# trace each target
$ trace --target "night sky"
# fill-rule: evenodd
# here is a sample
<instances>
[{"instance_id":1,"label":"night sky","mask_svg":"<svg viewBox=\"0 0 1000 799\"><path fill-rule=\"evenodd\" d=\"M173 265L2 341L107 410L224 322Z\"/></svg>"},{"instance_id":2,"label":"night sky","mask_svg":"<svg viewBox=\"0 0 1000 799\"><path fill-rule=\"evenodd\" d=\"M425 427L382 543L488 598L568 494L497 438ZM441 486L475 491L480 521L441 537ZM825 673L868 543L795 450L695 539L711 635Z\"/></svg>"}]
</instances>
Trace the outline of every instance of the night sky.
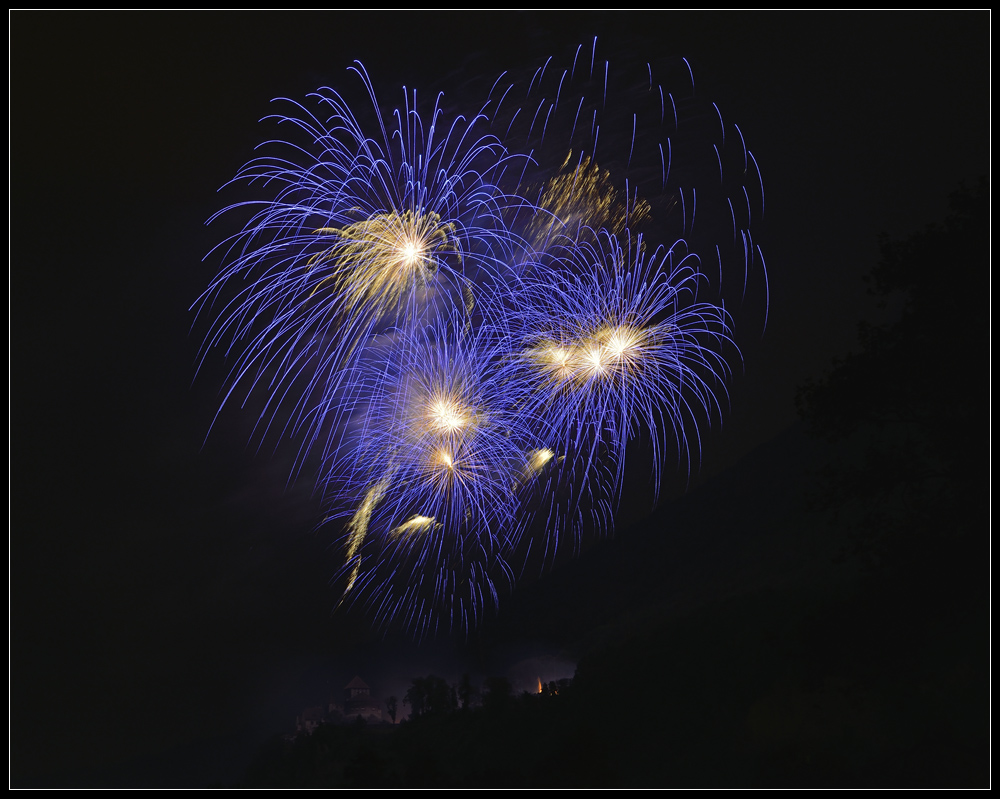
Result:
<instances>
[{"instance_id":1,"label":"night sky","mask_svg":"<svg viewBox=\"0 0 1000 799\"><path fill-rule=\"evenodd\" d=\"M482 633L422 643L371 632L363 616L331 613L338 597L328 583L341 557L314 529L322 510L307 478L286 487L292 450L247 447L254 419L227 411L206 441L226 371L218 358L194 379L203 329L188 311L220 266L209 254L226 227L204 224L223 204L217 191L250 158L272 98L345 85L354 59L366 65L383 104L397 103L403 85L463 99L473 76L495 77L597 37L606 58L688 57L698 85L743 132L762 170L767 213L755 231L766 258L771 296L767 329L748 324L724 422L707 433L692 492L796 425L795 388L856 346L858 322L886 320L861 279L878 262L878 234L902 237L946 216L948 193L988 172L989 13L458 13L342 12L282 14L13 12L10 19L11 197L11 777L13 785L204 784L237 779L255 747L270 733L291 731L296 714L360 675L380 694L401 696L413 675L510 674L546 668L571 677L592 607L562 595L563 628L581 631L577 642L517 619L551 616L555 590L532 584ZM678 602L697 603L717 589L674 560ZM629 501L629 522L651 510L651 495ZM626 558L630 547L626 523L608 558ZM678 546L672 557L689 555L710 573L708 556ZM671 483L664 502L682 502Z\"/></svg>"}]
</instances>

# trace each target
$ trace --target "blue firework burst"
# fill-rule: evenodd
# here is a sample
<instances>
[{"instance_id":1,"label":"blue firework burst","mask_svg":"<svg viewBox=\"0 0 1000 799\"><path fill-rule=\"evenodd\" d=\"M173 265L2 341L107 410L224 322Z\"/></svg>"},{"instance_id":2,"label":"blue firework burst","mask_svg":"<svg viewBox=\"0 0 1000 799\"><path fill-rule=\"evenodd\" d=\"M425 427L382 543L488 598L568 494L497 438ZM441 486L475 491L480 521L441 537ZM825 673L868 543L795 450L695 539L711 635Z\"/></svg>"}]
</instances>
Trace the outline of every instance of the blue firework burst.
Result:
<instances>
[{"instance_id":1,"label":"blue firework burst","mask_svg":"<svg viewBox=\"0 0 1000 799\"><path fill-rule=\"evenodd\" d=\"M569 539L575 552L585 528L610 529L621 494L626 453L637 438L649 443L654 496L668 461L689 472L700 452L702 427L721 416L734 346L731 285L743 293L752 274L764 274L763 259L749 229L764 210L760 174L738 128L725 125L717 107L696 95L690 66L680 59L673 74L658 82L651 64L632 72L612 68L590 43L561 68L550 58L524 81L497 82L484 105L469 117L444 112L440 97L426 109L404 88L402 106L383 114L365 70L356 68L370 111L358 117L341 94L326 87L269 118L285 136L266 143L233 181L258 196L230 205L220 214L242 220L239 231L219 245L225 266L194 307L213 318L204 349L223 348L233 363L223 403L261 395L257 435L296 442L295 475L308 460L329 510L326 523L345 560L337 579L344 603L366 607L380 625L400 624L418 636L477 626L529 564L550 565Z\"/></svg>"},{"instance_id":2,"label":"blue firework burst","mask_svg":"<svg viewBox=\"0 0 1000 799\"><path fill-rule=\"evenodd\" d=\"M522 490L535 476L541 447L532 421L515 402L500 368L508 354L506 337L486 325L468 329L462 316L439 317L433 324L398 330L372 383L366 407L328 474L335 506L353 496L344 530L344 596L372 607L380 620L398 619L422 635L430 623L465 628L496 607L497 593L510 587L512 572L507 563L524 520L519 510Z\"/></svg>"},{"instance_id":3,"label":"blue firework burst","mask_svg":"<svg viewBox=\"0 0 1000 799\"><path fill-rule=\"evenodd\" d=\"M612 516L629 440L641 436L652 444L653 486L659 486L659 470L671 450L683 468L690 469L692 453L700 452L699 426L722 414L717 392L723 391L729 372L727 357L738 353L732 341L729 316L721 306L699 299L699 287L706 282L696 255L689 253L683 240L647 253L643 236L620 238L606 231L591 232L581 241L568 240L550 249L522 280L517 305L511 309L512 351L506 365L509 386L533 420L543 420L545 445L557 454L576 488L574 503L582 496L590 498L591 510L605 520Z\"/></svg>"},{"instance_id":4,"label":"blue firework burst","mask_svg":"<svg viewBox=\"0 0 1000 799\"><path fill-rule=\"evenodd\" d=\"M510 235L501 220L512 200L496 185L510 158L498 140L484 131L483 115L446 120L437 102L426 115L418 110L416 95L404 92L405 103L386 119L379 110L370 81L362 68L355 69L371 99L373 124L364 127L338 92L324 88L310 96L308 105L281 99L288 112L269 117L289 138L266 142L263 154L250 161L235 178L263 196L228 206L221 214L247 216L241 230L221 245L227 265L195 306L216 316L205 348L222 345L234 360L227 397L259 391L266 397L260 430L279 423L278 434L300 435L310 446L334 432L355 398L354 368L361 352L382 330L460 308L470 314L476 303L475 288L508 259Z\"/></svg>"}]
</instances>

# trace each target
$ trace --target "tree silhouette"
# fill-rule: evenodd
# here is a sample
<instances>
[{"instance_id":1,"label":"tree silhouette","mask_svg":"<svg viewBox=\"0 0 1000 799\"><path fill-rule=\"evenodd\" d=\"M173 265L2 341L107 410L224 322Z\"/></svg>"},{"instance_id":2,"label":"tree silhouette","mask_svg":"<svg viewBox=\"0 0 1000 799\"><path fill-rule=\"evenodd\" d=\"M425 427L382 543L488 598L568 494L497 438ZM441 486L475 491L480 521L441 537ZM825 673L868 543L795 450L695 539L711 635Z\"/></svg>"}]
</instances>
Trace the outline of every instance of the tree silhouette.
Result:
<instances>
[{"instance_id":1,"label":"tree silhouette","mask_svg":"<svg viewBox=\"0 0 1000 799\"><path fill-rule=\"evenodd\" d=\"M478 694L469 674L464 672L457 687L458 700L459 698L461 710L467 710L475 700Z\"/></svg>"},{"instance_id":2,"label":"tree silhouette","mask_svg":"<svg viewBox=\"0 0 1000 799\"><path fill-rule=\"evenodd\" d=\"M797 400L801 414L814 434L830 442L818 503L847 542L846 557L863 568L854 598L818 613L798 638L803 651L813 651L816 664L832 660L827 641L845 642L857 688L849 692L845 707L863 700L866 692L895 709L882 715L883 741L857 750L863 768L853 773L853 782L876 786L952 787L988 784L989 744L989 349L989 191L985 177L974 190L960 189L951 196L950 212L943 225L931 225L900 241L880 241L881 259L868 278L870 290L885 306L899 309L893 322L859 327L860 350L836 363L824 378L801 387ZM787 764L774 760L774 773L791 774Z\"/></svg>"},{"instance_id":3,"label":"tree silhouette","mask_svg":"<svg viewBox=\"0 0 1000 799\"><path fill-rule=\"evenodd\" d=\"M513 697L513 689L511 683L504 677L490 677L485 680L483 694L483 707L490 712L501 710L509 706Z\"/></svg>"},{"instance_id":4,"label":"tree silhouette","mask_svg":"<svg viewBox=\"0 0 1000 799\"><path fill-rule=\"evenodd\" d=\"M411 718L419 718L426 712L427 702L427 688L425 678L414 678L404 697L404 702L410 706L411 710L410 714Z\"/></svg>"},{"instance_id":5,"label":"tree silhouette","mask_svg":"<svg viewBox=\"0 0 1000 799\"><path fill-rule=\"evenodd\" d=\"M389 696L386 701L386 705L388 713L393 724L395 725L398 708L398 699L394 696Z\"/></svg>"},{"instance_id":6,"label":"tree silhouette","mask_svg":"<svg viewBox=\"0 0 1000 799\"><path fill-rule=\"evenodd\" d=\"M414 678L404 698L404 702L411 706L411 718L418 718L427 715L445 715L457 709L457 701L453 688L442 678L432 675L422 678Z\"/></svg>"}]
</instances>

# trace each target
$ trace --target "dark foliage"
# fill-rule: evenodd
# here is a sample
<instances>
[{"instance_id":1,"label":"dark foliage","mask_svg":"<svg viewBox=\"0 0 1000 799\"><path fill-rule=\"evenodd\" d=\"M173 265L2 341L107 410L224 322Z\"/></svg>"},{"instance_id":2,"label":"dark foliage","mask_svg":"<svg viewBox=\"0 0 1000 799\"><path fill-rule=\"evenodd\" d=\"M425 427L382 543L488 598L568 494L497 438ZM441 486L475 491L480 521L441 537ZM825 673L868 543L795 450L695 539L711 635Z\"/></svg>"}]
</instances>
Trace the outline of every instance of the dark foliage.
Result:
<instances>
[{"instance_id":1,"label":"dark foliage","mask_svg":"<svg viewBox=\"0 0 1000 799\"><path fill-rule=\"evenodd\" d=\"M293 740L275 739L260 752L242 787L541 787L612 785L618 781L607 755L606 733L595 726L581 706L573 704L571 682L565 679L557 685L558 693L516 695L506 678L488 679L482 706L459 709L452 701L453 688L440 677L414 678L406 699L418 712L396 726L355 724L348 726L322 725L310 735L301 735Z\"/></svg>"},{"instance_id":2,"label":"dark foliage","mask_svg":"<svg viewBox=\"0 0 1000 799\"><path fill-rule=\"evenodd\" d=\"M989 190L984 177L973 191L963 188L951 196L951 213L943 226L930 226L902 241L881 240L882 259L869 278L870 289L887 305L896 301L903 305L896 321L881 326L861 325L860 351L837 363L825 378L802 387L798 399L800 412L816 436L831 442L818 502L844 531L845 557L860 563L866 578L853 602L823 612L818 628L837 641L846 641L869 661L862 677L868 691L881 701L893 694L897 706L883 708L888 744L856 777L881 785L956 786L985 785L988 778L989 502Z\"/></svg>"},{"instance_id":3,"label":"dark foliage","mask_svg":"<svg viewBox=\"0 0 1000 799\"><path fill-rule=\"evenodd\" d=\"M891 324L860 326L860 351L838 362L825 378L803 386L798 397L799 411L815 434L839 445L825 472L824 506L855 518L854 550L876 563L896 563L907 569L922 565L938 570L943 560L952 568L985 558L988 470L989 212L989 189L984 177L975 190L961 189L951 197L951 214L943 226L930 226L903 241L881 240L882 259L869 278L870 289L884 304L902 302L900 317Z\"/></svg>"},{"instance_id":4,"label":"dark foliage","mask_svg":"<svg viewBox=\"0 0 1000 799\"><path fill-rule=\"evenodd\" d=\"M425 716L440 716L453 712L457 707L457 700L456 689L442 678L432 675L426 677L414 679L404 698L404 702L411 707L411 718L417 718Z\"/></svg>"}]
</instances>

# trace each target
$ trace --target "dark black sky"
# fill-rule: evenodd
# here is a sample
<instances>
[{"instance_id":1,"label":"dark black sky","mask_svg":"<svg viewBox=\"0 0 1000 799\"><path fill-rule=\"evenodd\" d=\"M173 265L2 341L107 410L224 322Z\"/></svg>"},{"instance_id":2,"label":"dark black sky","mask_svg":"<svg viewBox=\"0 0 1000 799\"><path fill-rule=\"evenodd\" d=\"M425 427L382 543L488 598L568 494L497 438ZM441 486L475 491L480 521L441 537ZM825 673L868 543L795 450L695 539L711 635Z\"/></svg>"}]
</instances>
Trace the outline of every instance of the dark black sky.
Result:
<instances>
[{"instance_id":1,"label":"dark black sky","mask_svg":"<svg viewBox=\"0 0 1000 799\"><path fill-rule=\"evenodd\" d=\"M210 370L191 387L197 346L189 310L219 264L202 260L220 235L203 224L221 203L216 192L250 156L271 99L344 83L352 60L364 62L385 102L395 102L401 84L461 94L469 78L526 65L596 36L607 58L685 55L699 85L744 132L763 172L768 208L758 236L767 259L771 301L767 332L741 340L746 368L732 384L732 412L706 439L702 475L708 478L795 422L795 387L852 346L860 319L878 317L861 278L876 263L878 233L902 236L944 216L950 191L988 171L989 13L425 13L369 12L293 14L12 12L11 18L11 617L12 775L42 785L52 774L71 781L126 768L167 771L211 741L239 741L286 728L299 708L359 673L398 692L415 673L505 670L520 658L551 653L546 642L504 638L416 646L367 634L361 619L330 619L334 597L326 584L337 558L311 531L319 509L304 480L286 491L287 458L245 449L250 422L230 414L203 447L222 376Z\"/></svg>"}]
</instances>

